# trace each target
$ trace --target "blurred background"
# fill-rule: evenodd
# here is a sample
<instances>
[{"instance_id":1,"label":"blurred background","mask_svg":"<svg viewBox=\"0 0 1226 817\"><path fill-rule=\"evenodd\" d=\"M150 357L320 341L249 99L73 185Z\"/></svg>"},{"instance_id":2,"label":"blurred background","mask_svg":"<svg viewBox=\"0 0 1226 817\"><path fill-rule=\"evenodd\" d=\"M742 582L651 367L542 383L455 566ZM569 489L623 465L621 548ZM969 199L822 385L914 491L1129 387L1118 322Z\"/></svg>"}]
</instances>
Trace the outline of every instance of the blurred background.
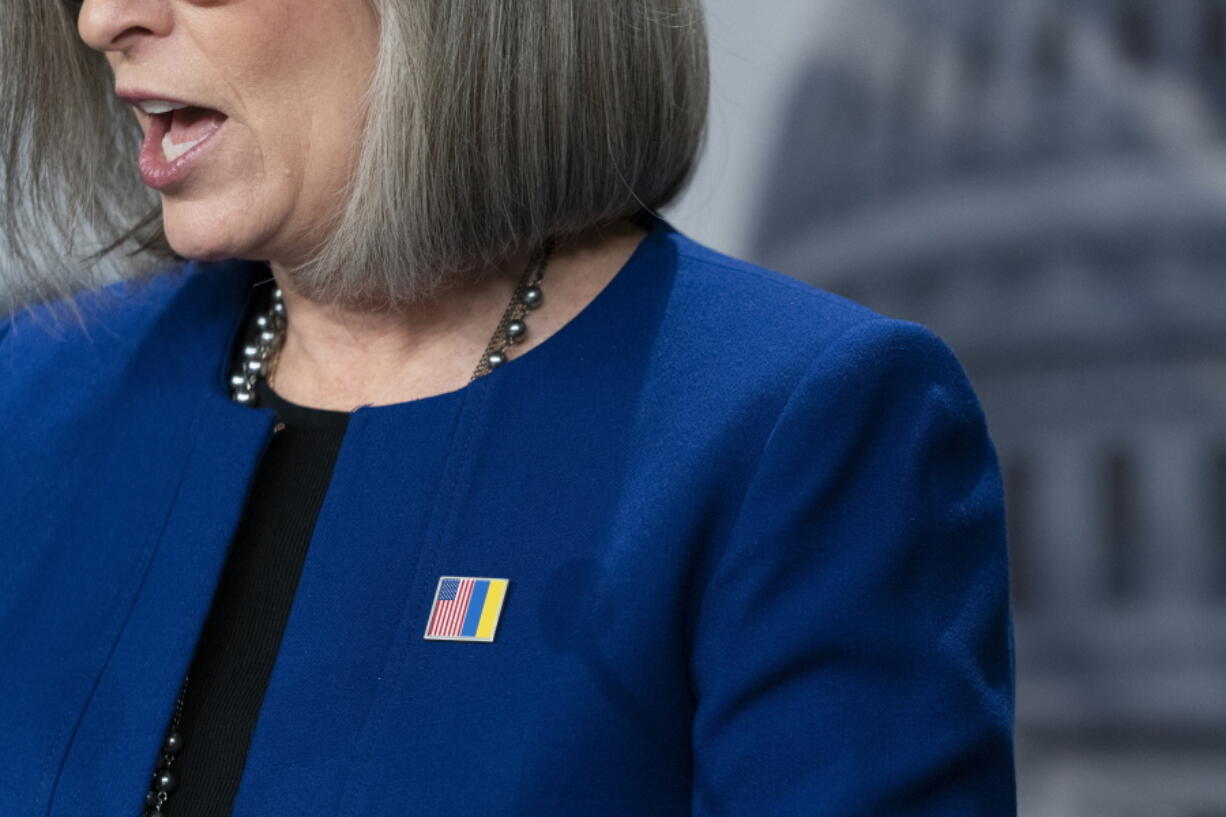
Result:
<instances>
[{"instance_id":1,"label":"blurred background","mask_svg":"<svg viewBox=\"0 0 1226 817\"><path fill-rule=\"evenodd\" d=\"M738 0L707 0L713 47L712 138L694 187L668 215L676 226L704 243L860 301L882 313L927 324L956 350L983 403L1006 481L1016 640L1019 804L1022 817L1226 817L1226 0L773 0L767 7Z\"/></svg>"}]
</instances>

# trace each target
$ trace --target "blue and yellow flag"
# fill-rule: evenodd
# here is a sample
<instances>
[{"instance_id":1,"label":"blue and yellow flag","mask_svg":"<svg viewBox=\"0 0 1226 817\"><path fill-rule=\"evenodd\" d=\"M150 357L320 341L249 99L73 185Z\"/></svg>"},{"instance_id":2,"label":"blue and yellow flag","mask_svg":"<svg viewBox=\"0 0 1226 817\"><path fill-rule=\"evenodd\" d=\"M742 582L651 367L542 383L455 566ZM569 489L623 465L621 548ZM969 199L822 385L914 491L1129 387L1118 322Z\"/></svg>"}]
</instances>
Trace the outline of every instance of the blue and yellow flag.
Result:
<instances>
[{"instance_id":1,"label":"blue and yellow flag","mask_svg":"<svg viewBox=\"0 0 1226 817\"><path fill-rule=\"evenodd\" d=\"M490 578L442 576L439 580L424 636L427 639L467 641L493 641L509 579Z\"/></svg>"}]
</instances>

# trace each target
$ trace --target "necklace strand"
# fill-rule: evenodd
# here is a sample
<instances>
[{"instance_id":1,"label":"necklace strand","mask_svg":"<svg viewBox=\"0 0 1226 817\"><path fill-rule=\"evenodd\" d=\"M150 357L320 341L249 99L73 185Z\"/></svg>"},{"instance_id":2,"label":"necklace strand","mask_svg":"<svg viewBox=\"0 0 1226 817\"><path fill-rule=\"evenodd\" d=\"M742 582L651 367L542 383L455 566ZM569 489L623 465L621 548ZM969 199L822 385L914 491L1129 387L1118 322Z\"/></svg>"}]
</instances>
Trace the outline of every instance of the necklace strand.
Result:
<instances>
[{"instance_id":1,"label":"necklace strand","mask_svg":"<svg viewBox=\"0 0 1226 817\"><path fill-rule=\"evenodd\" d=\"M274 286L264 311L256 315L251 324L241 360L231 378L232 400L250 406L256 403L255 381L263 375L271 390L281 347L283 343L287 318L280 288ZM548 238L532 256L488 344L470 378L470 382L507 362L507 347L523 342L527 332L525 316L543 303L543 294L539 285L554 250L554 241ZM144 817L165 817L166 804L180 782L172 767L184 744L180 726L185 695L190 675L186 675L176 700L171 722L160 750L158 763L145 799ZM283 430L284 424L278 423L275 431Z\"/></svg>"},{"instance_id":2,"label":"necklace strand","mask_svg":"<svg viewBox=\"0 0 1226 817\"><path fill-rule=\"evenodd\" d=\"M470 382L508 361L506 348L525 339L527 328L524 319L528 311L538 308L544 302L539 283L554 250L555 242L547 238L531 258L471 377ZM270 372L275 375L275 366L284 341L287 317L280 287L273 287L266 310L256 316L241 358L230 380L232 399L242 404L254 404L256 400L255 384L258 378ZM270 388L273 381L266 378Z\"/></svg>"}]
</instances>

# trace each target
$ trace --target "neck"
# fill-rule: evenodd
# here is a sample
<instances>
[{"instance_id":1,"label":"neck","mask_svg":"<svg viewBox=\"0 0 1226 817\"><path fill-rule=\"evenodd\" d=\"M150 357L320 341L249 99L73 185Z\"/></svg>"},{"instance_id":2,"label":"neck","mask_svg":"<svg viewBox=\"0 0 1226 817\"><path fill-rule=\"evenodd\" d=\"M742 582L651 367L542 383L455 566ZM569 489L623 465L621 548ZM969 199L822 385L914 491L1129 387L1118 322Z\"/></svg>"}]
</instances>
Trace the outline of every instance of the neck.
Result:
<instances>
[{"instance_id":1,"label":"neck","mask_svg":"<svg viewBox=\"0 0 1226 817\"><path fill-rule=\"evenodd\" d=\"M282 290L287 317L286 334L275 368L275 391L285 399L304 406L349 412L361 405L383 405L428 397L461 388L469 381L529 261L528 250L518 253L493 275L442 290L430 299L396 311L359 311L314 302L295 292L286 269L273 262L272 272ZM528 330L524 340L507 349L512 360L542 342L582 310L622 268L646 233L640 227L626 221L559 242L542 280L543 304L525 317Z\"/></svg>"}]
</instances>

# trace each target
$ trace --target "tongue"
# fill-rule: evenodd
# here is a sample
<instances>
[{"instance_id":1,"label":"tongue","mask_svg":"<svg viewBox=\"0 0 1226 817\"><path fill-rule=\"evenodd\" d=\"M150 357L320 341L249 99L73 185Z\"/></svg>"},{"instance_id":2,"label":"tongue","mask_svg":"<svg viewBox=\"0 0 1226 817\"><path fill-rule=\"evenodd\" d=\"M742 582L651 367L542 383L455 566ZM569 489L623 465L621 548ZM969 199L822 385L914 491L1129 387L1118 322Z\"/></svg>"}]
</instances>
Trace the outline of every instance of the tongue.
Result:
<instances>
[{"instance_id":1,"label":"tongue","mask_svg":"<svg viewBox=\"0 0 1226 817\"><path fill-rule=\"evenodd\" d=\"M226 116L215 110L192 107L174 111L169 132L171 142L175 144L183 144L203 138L217 128L225 120Z\"/></svg>"}]
</instances>

